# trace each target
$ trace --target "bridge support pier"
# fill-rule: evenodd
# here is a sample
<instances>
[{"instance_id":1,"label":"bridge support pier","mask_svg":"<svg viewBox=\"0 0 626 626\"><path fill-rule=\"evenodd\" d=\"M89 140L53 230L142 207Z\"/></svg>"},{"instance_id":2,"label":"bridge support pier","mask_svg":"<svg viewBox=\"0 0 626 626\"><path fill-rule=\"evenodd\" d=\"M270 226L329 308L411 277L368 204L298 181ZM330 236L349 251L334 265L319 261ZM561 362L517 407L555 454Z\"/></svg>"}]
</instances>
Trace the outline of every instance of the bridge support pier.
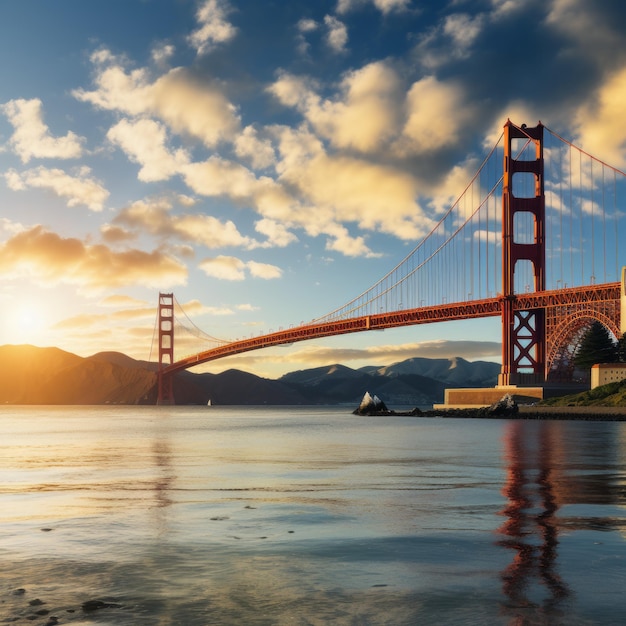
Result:
<instances>
[{"instance_id":1,"label":"bridge support pier","mask_svg":"<svg viewBox=\"0 0 626 626\"><path fill-rule=\"evenodd\" d=\"M158 386L157 405L175 405L173 386L173 375L166 375L163 370L166 366L172 364L174 360L174 298L172 293L167 294L159 293L158 316L159 365L158 376Z\"/></svg>"}]
</instances>

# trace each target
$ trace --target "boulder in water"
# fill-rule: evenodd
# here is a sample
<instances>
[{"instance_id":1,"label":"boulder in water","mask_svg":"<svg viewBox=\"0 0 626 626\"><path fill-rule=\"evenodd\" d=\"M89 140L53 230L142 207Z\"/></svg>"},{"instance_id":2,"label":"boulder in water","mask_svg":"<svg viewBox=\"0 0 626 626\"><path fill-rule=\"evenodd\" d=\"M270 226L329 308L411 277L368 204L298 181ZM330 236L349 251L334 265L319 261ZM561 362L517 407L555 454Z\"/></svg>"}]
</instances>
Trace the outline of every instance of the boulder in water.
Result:
<instances>
[{"instance_id":1,"label":"boulder in water","mask_svg":"<svg viewBox=\"0 0 626 626\"><path fill-rule=\"evenodd\" d=\"M383 401L375 395L372 396L368 391L366 391L358 408L353 413L356 415L371 415L383 413L389 413L389 410Z\"/></svg>"}]
</instances>

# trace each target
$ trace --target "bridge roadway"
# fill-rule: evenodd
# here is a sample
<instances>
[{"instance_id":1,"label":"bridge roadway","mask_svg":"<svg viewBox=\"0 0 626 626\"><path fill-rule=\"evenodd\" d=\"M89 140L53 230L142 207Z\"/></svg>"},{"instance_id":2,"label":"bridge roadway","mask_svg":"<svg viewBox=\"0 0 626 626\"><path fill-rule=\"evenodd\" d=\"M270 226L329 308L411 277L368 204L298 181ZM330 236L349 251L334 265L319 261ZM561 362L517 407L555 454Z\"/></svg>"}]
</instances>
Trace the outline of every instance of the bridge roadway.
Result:
<instances>
[{"instance_id":1,"label":"bridge roadway","mask_svg":"<svg viewBox=\"0 0 626 626\"><path fill-rule=\"evenodd\" d=\"M167 375L210 361L253 350L330 336L372 330L380 330L411 325L468 319L500 316L502 309L502 296L487 299L447 304L374 314L330 321L317 321L260 336L230 342L184 358L164 367L162 374ZM603 284L530 293L516 294L514 300L514 310L527 310L574 305L603 301L620 301L621 282Z\"/></svg>"}]
</instances>

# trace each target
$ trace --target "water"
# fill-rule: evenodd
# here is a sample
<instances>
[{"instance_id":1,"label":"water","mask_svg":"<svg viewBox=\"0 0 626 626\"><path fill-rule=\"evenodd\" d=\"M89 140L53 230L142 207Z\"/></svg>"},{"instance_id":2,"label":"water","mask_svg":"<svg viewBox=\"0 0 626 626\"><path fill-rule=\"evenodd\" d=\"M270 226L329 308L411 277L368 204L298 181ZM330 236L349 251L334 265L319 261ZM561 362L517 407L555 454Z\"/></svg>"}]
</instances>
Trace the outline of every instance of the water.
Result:
<instances>
[{"instance_id":1,"label":"water","mask_svg":"<svg viewBox=\"0 0 626 626\"><path fill-rule=\"evenodd\" d=\"M153 407L2 407L0 415L0 623L201 626L211 624L295 625L534 624L622 624L626 605L623 594L626 578L626 423L354 417L345 408Z\"/></svg>"}]
</instances>

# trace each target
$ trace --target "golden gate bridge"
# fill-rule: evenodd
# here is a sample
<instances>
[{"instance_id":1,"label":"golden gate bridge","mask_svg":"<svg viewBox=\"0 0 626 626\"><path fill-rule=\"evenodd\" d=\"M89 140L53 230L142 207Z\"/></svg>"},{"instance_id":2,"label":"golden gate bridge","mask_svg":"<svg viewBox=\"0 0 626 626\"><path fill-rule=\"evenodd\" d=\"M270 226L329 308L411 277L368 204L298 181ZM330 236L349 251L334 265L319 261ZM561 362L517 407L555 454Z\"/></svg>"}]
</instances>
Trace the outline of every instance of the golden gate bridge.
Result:
<instances>
[{"instance_id":1,"label":"golden gate bridge","mask_svg":"<svg viewBox=\"0 0 626 626\"><path fill-rule=\"evenodd\" d=\"M495 145L458 199L447 209L428 235L399 263L371 287L342 306L321 317L288 329L235 340L221 340L206 334L189 319L171 293L160 293L155 333L158 337L158 404L174 404L173 375L179 371L217 359L257 349L342 334L445 321L500 316L502 321L502 364L498 386L528 386L572 379L574 353L586 328L597 319L617 338L626 332L625 253L619 243L626 240L626 173L592 156L540 123L536 127L518 126L508 121ZM204 342L204 349L175 358L174 346L180 343L181 331Z\"/></svg>"}]
</instances>

